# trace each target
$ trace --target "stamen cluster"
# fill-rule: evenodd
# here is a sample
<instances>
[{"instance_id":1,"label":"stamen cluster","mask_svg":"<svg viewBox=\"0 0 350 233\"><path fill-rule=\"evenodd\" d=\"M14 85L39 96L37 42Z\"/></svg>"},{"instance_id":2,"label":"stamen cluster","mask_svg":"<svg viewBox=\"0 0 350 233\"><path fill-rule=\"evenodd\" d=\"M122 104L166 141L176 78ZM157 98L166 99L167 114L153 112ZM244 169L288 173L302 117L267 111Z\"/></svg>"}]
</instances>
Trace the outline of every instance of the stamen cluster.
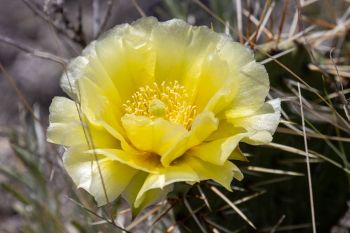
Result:
<instances>
[{"instance_id":1,"label":"stamen cluster","mask_svg":"<svg viewBox=\"0 0 350 233\"><path fill-rule=\"evenodd\" d=\"M175 123L181 124L187 128L190 128L193 120L196 115L196 107L190 104L189 96L184 86L180 85L178 81L168 82L168 83L164 81L159 85L155 82L150 85L147 85L139 88L123 106L125 113L143 116L146 116L152 119L160 117Z\"/></svg>"}]
</instances>

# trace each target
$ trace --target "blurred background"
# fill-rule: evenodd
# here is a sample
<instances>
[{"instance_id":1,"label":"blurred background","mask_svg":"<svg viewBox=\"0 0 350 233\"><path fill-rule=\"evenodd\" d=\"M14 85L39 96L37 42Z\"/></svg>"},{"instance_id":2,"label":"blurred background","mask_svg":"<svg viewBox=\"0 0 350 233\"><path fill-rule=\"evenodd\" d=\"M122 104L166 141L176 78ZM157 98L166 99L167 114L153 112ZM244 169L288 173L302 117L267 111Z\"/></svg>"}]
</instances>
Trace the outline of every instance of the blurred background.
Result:
<instances>
[{"instance_id":1,"label":"blurred background","mask_svg":"<svg viewBox=\"0 0 350 233\"><path fill-rule=\"evenodd\" d=\"M0 0L0 233L11 232L120 232L124 230L135 232L312 232L311 209L305 159L305 148L299 99L302 99L306 136L309 149L315 217L317 232L341 233L350 231L349 189L350 173L349 155L350 129L349 111L350 45L350 0L344 0L68 0ZM168 201L149 208L132 222L128 208L122 200L117 200L107 207L97 208L92 198L82 190L77 190L63 169L61 159L63 148L46 143L45 133L48 122L48 107L53 96L64 95L59 86L59 79L68 61L77 56L87 44L115 25L134 21L143 16L154 16L162 21L174 18L180 18L194 25L206 25L217 32L229 34L237 41L254 50L257 60L266 66L270 76L271 90L268 98L282 98L282 121L272 143L262 147L241 146L251 162L239 164L245 175L244 181L233 183L234 193L229 193L217 187L249 220L245 219L210 189L213 183L209 181L196 185L183 194L170 196ZM115 224L108 223L109 211L116 220ZM252 228L247 221L253 222L257 229ZM299 93L297 86L299 82L301 89Z\"/></svg>"}]
</instances>

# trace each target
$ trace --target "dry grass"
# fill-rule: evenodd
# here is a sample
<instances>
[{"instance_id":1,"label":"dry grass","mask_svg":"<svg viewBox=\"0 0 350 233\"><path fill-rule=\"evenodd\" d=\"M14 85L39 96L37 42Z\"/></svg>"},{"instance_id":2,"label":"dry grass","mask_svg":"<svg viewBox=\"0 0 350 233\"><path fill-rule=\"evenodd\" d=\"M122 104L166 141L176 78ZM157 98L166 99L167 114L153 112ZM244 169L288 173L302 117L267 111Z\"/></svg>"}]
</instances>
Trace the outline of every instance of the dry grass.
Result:
<instances>
[{"instance_id":1,"label":"dry grass","mask_svg":"<svg viewBox=\"0 0 350 233\"><path fill-rule=\"evenodd\" d=\"M233 183L234 193L228 193L209 181L191 187L179 186L176 195L171 195L167 201L146 209L137 219L131 219L130 211L121 200L117 200L99 209L87 193L76 189L62 168L61 149L45 142L46 117L39 116L40 107L33 107L5 66L0 63L1 74L10 84L20 101L19 121L16 127L0 131L1 137L9 141L17 162L9 168L5 161L0 166L0 172L6 178L0 181L2 190L11 195L11 207L20 220L14 232L217 232L265 232L287 231L292 232L328 232L337 224L346 229L344 221L336 223L345 212L349 189L350 168L348 156L350 136L349 105L348 101L350 70L349 53L350 1L307 0L286 1L196 0L165 0L156 2L146 10L142 8L141 1L134 0L129 3L140 16L154 15L161 19L182 18L193 23L211 25L215 31L227 33L256 52L256 58L265 65L270 75L271 87L269 98L281 98L283 102L283 118L272 143L263 147L242 146L251 162L240 164L246 177L243 183ZM42 1L22 0L23 4L31 10L35 16L44 21L56 40L54 44L58 49L62 45L78 51L113 24L112 18L117 1L92 1L90 9L93 14L88 15L94 23L91 36L84 29L83 8L80 4L57 4L53 1ZM69 58L27 45L23 37L20 42L10 36L0 34L0 43L4 43L30 55L29 60L38 57L44 62L55 62L64 68ZM70 7L78 9L76 18L70 16L65 9ZM87 143L94 148L88 128L84 128ZM0 232L6 228L0 224ZM76 109L80 112L79 102ZM6 115L6 108L1 111Z\"/></svg>"}]
</instances>

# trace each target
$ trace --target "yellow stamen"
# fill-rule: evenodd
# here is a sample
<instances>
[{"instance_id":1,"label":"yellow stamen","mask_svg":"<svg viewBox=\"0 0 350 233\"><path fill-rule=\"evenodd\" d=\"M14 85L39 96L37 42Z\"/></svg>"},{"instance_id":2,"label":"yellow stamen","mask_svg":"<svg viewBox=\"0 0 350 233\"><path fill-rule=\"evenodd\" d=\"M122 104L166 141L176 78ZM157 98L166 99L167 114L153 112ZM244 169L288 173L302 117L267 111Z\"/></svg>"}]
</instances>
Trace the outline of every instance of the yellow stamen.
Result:
<instances>
[{"instance_id":1,"label":"yellow stamen","mask_svg":"<svg viewBox=\"0 0 350 233\"><path fill-rule=\"evenodd\" d=\"M156 83L139 88L123 106L125 111L125 113L143 116L146 116L152 119L156 118L161 117L172 122L184 125L186 128L190 128L193 120L196 114L196 106L190 104L189 96L184 86L180 85L178 81L168 82L170 83L163 82L159 85Z\"/></svg>"}]
</instances>

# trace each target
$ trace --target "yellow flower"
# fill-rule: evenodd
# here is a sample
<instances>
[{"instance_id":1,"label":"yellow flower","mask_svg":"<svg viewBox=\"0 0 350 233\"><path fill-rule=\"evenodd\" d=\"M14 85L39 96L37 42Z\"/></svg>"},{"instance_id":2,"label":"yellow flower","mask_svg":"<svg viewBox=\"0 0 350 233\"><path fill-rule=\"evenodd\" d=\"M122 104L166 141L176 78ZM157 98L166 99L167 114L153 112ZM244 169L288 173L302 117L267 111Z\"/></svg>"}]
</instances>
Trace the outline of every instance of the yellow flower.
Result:
<instances>
[{"instance_id":1,"label":"yellow flower","mask_svg":"<svg viewBox=\"0 0 350 233\"><path fill-rule=\"evenodd\" d=\"M268 75L264 67L255 61L252 52L240 44L232 41L228 36L216 33L206 27L193 27L178 19L159 23L155 18L143 18L130 25L126 24L115 27L98 40L93 42L83 51L82 55L72 60L62 78L61 88L72 98L54 97L50 109L50 125L47 132L49 142L61 144L67 148L63 158L65 168L76 184L93 195L99 205L106 204L105 190L110 202L121 195L136 209L141 209L147 205L166 196L176 182L192 183L212 179L231 191L231 182L234 177L240 181L243 177L237 166L229 160L246 160L239 148L239 142L257 145L270 142L280 119L280 100L265 101L269 88Z\"/></svg>"}]
</instances>

